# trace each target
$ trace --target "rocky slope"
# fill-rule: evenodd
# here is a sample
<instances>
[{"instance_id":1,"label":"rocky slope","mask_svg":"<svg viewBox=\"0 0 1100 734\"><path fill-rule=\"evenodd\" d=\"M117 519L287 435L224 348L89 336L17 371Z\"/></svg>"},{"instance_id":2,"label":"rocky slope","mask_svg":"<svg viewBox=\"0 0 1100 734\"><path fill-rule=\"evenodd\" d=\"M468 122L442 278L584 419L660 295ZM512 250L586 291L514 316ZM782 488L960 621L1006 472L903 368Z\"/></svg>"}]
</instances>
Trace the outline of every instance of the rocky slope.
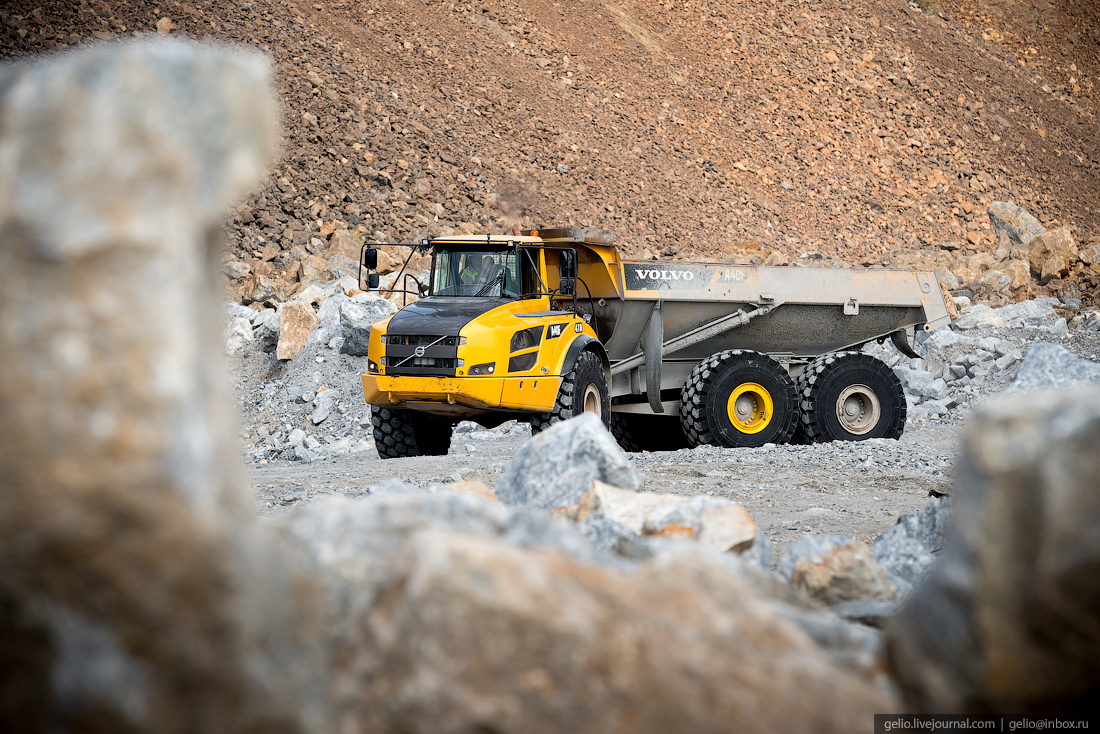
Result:
<instances>
[{"instance_id":1,"label":"rocky slope","mask_svg":"<svg viewBox=\"0 0 1100 734\"><path fill-rule=\"evenodd\" d=\"M285 151L265 187L230 216L228 231L234 277L249 270L277 275L297 266L286 259L294 245L318 254L335 229L396 241L444 233L568 222L612 229L628 252L643 256L788 259L810 252L827 263L946 267L964 284L975 282L993 263L997 241L984 212L990 202L1010 199L1047 224L1076 226L1078 241L1092 236L1100 219L1100 133L1095 116L1095 13L1066 6L924 0L918 8L897 0L661 2L449 2L216 0L160 3L83 0L79 3L14 0L0 10L0 52L7 57L133 35L156 34L228 41L259 49L273 58L284 109ZM999 298L1059 294L1062 283L1044 286L1036 280ZM1097 283L1085 270L1074 276L1086 302Z\"/></svg>"}]
</instances>

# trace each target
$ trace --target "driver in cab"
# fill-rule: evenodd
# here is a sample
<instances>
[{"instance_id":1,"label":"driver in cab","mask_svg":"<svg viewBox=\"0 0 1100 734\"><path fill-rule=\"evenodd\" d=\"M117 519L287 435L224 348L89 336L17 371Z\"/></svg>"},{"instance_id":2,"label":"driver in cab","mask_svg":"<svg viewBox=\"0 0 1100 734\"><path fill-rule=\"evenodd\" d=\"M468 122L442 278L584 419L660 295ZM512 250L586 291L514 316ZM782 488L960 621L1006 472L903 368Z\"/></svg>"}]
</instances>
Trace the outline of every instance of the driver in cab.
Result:
<instances>
[{"instance_id":1,"label":"driver in cab","mask_svg":"<svg viewBox=\"0 0 1100 734\"><path fill-rule=\"evenodd\" d=\"M466 285L479 285L485 283L487 280L488 273L492 265L492 260L478 253L474 253L467 258L465 266L459 276L461 284Z\"/></svg>"}]
</instances>

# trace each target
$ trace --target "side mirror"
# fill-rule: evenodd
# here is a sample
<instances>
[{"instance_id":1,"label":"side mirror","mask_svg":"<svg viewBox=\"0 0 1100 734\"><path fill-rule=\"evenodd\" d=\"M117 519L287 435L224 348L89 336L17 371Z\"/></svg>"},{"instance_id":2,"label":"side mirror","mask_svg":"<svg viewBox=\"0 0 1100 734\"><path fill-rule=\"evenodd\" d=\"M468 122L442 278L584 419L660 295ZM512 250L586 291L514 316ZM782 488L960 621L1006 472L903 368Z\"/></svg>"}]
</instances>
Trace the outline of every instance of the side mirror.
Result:
<instances>
[{"instance_id":1,"label":"side mirror","mask_svg":"<svg viewBox=\"0 0 1100 734\"><path fill-rule=\"evenodd\" d=\"M363 252L362 263L363 267L369 270L377 270L378 251L374 248L365 248Z\"/></svg>"},{"instance_id":2,"label":"side mirror","mask_svg":"<svg viewBox=\"0 0 1100 734\"><path fill-rule=\"evenodd\" d=\"M559 277L562 279L572 279L576 278L576 253L571 250L561 250L559 253Z\"/></svg>"},{"instance_id":3,"label":"side mirror","mask_svg":"<svg viewBox=\"0 0 1100 734\"><path fill-rule=\"evenodd\" d=\"M367 277L367 283L368 289L378 289L380 282L380 277L378 273L370 273Z\"/></svg>"}]
</instances>

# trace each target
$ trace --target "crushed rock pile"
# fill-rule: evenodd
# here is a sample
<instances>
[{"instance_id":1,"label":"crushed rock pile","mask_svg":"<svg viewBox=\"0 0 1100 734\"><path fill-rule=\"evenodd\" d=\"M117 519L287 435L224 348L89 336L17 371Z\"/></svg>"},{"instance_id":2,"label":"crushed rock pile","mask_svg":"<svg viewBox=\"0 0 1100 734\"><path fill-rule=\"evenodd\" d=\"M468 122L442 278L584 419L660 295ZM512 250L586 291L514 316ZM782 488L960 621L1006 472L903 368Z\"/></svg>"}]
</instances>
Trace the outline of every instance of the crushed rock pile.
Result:
<instances>
[{"instance_id":1,"label":"crushed rock pile","mask_svg":"<svg viewBox=\"0 0 1100 734\"><path fill-rule=\"evenodd\" d=\"M916 342L921 358L909 359L900 354L890 345L870 344L864 350L881 358L894 368L905 389L909 422L946 417L965 417L982 401L1007 389L1063 388L1094 380L1095 362L1080 359L1064 348L1046 342L1051 339L1063 341L1071 338L1070 326L1059 312L1063 304L1050 296L994 308L983 305L966 305L967 301L960 298L961 314L951 325L929 333L921 332ZM1090 338L1095 311L1075 319L1075 332L1095 349L1100 348L1100 341ZM1048 380L1038 380L1032 376L1043 369L1052 356L1063 369L1050 370ZM1086 354L1092 360L1100 359L1100 354L1095 351Z\"/></svg>"}]
</instances>

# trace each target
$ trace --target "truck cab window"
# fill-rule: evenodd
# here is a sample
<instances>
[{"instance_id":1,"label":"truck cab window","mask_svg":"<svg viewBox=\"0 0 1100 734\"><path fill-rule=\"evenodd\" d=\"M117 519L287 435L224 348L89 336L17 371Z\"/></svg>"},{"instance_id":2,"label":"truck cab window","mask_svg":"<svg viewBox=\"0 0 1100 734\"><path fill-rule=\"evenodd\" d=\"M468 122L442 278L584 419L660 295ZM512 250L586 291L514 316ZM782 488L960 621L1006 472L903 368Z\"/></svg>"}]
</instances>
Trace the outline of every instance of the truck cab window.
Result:
<instances>
[{"instance_id":1,"label":"truck cab window","mask_svg":"<svg viewBox=\"0 0 1100 734\"><path fill-rule=\"evenodd\" d=\"M440 296L517 298L525 293L525 267L515 250L493 251L466 251L439 249L436 254L435 275L432 285L432 295Z\"/></svg>"}]
</instances>

